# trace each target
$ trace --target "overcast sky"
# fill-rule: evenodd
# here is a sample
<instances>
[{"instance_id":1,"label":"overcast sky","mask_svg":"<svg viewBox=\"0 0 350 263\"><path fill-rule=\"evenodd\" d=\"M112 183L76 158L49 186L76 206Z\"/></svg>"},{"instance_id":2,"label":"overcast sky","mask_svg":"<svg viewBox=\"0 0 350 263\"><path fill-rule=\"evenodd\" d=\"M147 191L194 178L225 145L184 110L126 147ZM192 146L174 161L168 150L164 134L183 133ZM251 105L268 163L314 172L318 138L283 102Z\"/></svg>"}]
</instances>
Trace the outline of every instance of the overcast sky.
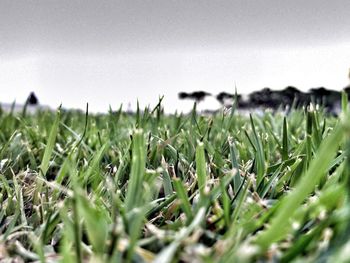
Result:
<instances>
[{"instance_id":1,"label":"overcast sky","mask_svg":"<svg viewBox=\"0 0 350 263\"><path fill-rule=\"evenodd\" d=\"M214 94L223 91L233 91L236 82L239 93L245 93L267 86L278 90L290 84L305 90L312 87L323 86L339 90L348 84L347 73L350 66L350 1L302 0L285 1L281 0L197 1L170 1L164 0L146 1L106 1L42 0L30 1L0 0L0 101L10 102L15 99L21 103L31 91L35 91L42 103L56 106L62 102L64 106L83 108L88 101L94 111L107 111L109 103L116 109L120 103L135 105L137 97L143 105L155 103L159 95L166 95L166 110L171 111L177 108L189 107L189 103L177 102L177 92L182 91L206 90ZM207 103L216 108L216 103L213 99Z\"/></svg>"}]
</instances>

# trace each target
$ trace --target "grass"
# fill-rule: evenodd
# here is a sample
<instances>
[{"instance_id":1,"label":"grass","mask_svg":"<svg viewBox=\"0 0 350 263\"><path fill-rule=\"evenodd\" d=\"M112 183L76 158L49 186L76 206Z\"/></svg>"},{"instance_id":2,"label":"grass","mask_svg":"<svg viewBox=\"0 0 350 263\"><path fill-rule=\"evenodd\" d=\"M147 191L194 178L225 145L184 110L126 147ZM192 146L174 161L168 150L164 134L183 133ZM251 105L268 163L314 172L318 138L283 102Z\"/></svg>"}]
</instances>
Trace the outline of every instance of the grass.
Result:
<instances>
[{"instance_id":1,"label":"grass","mask_svg":"<svg viewBox=\"0 0 350 263\"><path fill-rule=\"evenodd\" d=\"M41 111L31 114L0 111L0 262L85 262L302 262L349 262L350 206L350 161L348 157L350 128L347 97L343 94L341 118L330 116L320 107L311 106L306 109L292 109L289 114L267 112L262 115L241 116L237 111L228 112L224 110L212 116L204 116L196 113L195 108L191 114L165 115L162 110L162 100L152 109L139 110L132 115L123 112L121 108L103 115L93 115L76 111L59 109L55 112Z\"/></svg>"}]
</instances>

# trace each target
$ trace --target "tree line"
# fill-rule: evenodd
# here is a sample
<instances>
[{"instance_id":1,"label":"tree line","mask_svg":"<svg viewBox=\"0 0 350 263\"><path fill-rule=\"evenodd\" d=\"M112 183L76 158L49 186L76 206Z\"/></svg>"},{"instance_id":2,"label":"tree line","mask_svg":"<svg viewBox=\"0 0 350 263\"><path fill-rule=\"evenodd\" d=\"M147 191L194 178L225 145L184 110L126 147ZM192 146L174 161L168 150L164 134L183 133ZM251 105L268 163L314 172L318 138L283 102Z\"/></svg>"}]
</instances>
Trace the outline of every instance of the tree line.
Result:
<instances>
[{"instance_id":1,"label":"tree line","mask_svg":"<svg viewBox=\"0 0 350 263\"><path fill-rule=\"evenodd\" d=\"M214 95L204 91L195 91L190 93L182 92L178 93L179 99L188 99L196 101L198 103L205 100L206 97L213 96L224 106L231 106L235 99L236 102L236 107L243 109L260 108L270 108L276 110L281 107L291 106L298 107L306 106L312 102L319 104L325 107L328 111L333 112L339 106L341 98L341 92L324 88L326 87L313 88L306 92L304 92L293 86L289 86L281 90L273 90L269 88L264 88L260 90L252 92L245 97L240 94L235 94L224 92ZM350 85L343 89L350 97Z\"/></svg>"}]
</instances>

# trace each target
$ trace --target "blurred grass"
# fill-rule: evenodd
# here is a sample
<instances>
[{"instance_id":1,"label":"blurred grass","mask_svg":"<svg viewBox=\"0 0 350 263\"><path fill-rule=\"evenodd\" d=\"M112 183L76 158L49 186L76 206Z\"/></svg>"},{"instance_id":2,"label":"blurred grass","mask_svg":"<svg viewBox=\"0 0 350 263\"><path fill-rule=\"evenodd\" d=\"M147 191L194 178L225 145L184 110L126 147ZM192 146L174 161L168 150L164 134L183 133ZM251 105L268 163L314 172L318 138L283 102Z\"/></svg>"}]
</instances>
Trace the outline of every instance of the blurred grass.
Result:
<instances>
[{"instance_id":1,"label":"blurred grass","mask_svg":"<svg viewBox=\"0 0 350 263\"><path fill-rule=\"evenodd\" d=\"M329 116L321 107L313 105L305 109L291 109L287 116L282 112L242 115L236 110L224 110L209 116L198 114L195 105L191 114L165 115L162 108L162 97L154 108L138 109L135 114L124 113L121 106L116 112L110 109L108 114L91 114L78 111L59 109L55 112L39 111L33 114L0 111L0 260L17 260L16 262L285 262L350 262L348 250L350 228L349 183L350 162L348 157L350 133L347 96L342 95L342 117Z\"/></svg>"}]
</instances>

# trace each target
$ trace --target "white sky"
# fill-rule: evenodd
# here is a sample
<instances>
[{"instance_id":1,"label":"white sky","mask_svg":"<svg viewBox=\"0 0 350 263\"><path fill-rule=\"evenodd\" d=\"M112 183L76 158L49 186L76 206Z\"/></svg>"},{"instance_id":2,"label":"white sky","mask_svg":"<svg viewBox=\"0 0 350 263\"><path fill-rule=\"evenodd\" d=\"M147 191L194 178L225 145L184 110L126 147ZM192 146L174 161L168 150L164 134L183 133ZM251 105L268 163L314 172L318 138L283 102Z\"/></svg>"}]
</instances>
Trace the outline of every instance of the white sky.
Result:
<instances>
[{"instance_id":1,"label":"white sky","mask_svg":"<svg viewBox=\"0 0 350 263\"><path fill-rule=\"evenodd\" d=\"M62 102L65 107L84 108L87 101L93 111L106 111L110 103L115 110L122 102L127 109L130 102L135 107L137 97L142 105L155 105L159 95L165 95L166 111L170 112L179 109L186 111L192 106L192 102L177 101L177 92L203 90L216 94L222 91L233 92L236 83L239 93L246 93L265 87L281 89L291 84L303 90L321 86L339 90L348 84L347 73L350 66L350 24L350 1L276 1L146 1L17 1L1 0L0 5L0 97L1 102L24 101L30 91L35 91L41 103L56 107ZM214 108L218 106L216 99L210 98L202 108Z\"/></svg>"}]
</instances>

